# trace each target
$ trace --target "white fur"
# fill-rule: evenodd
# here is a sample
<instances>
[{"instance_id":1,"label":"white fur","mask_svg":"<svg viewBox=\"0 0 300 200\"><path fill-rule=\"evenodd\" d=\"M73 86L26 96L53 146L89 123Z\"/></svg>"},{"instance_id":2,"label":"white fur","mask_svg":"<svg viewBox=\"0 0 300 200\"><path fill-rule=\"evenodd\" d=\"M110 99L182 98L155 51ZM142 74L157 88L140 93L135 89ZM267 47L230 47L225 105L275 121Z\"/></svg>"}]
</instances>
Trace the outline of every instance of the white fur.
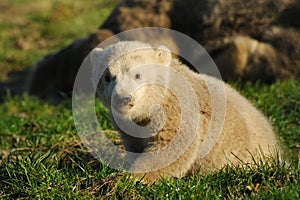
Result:
<instances>
[{"instance_id":1,"label":"white fur","mask_svg":"<svg viewBox=\"0 0 300 200\"><path fill-rule=\"evenodd\" d=\"M211 170L218 169L227 164L238 165L253 162L252 157L258 159L262 153L267 157L273 156L269 149L277 146L277 141L271 126L265 117L247 100L231 87L222 81L206 75L193 72L186 66L179 62L177 58L172 58L171 52L165 47L154 48L145 43L135 41L119 42L105 49L94 49L90 55L93 65L92 79L96 80L100 68L107 68L100 79L97 91L102 102L113 112L112 97L122 99L130 97L128 102L121 102L116 108L118 115L124 120L131 120L135 123L147 127L151 137L147 138L136 138L122 130L112 117L112 121L115 127L120 133L126 150L140 153L159 152L152 155L142 154L132 163L131 170L135 172L144 172L136 175L144 176L145 182L153 182L162 176L167 177L171 176L180 177L201 167L203 173ZM169 163L169 165L156 169L161 163ZM192 134L193 127L197 127L195 135ZM153 81L161 84L144 84ZM161 151L159 150L170 146L171 147ZM182 117L186 111L188 116ZM180 126L186 127L180 131ZM184 98L184 103L179 102ZM186 144L191 142L186 149ZM195 100L197 105L193 104Z\"/></svg>"}]
</instances>

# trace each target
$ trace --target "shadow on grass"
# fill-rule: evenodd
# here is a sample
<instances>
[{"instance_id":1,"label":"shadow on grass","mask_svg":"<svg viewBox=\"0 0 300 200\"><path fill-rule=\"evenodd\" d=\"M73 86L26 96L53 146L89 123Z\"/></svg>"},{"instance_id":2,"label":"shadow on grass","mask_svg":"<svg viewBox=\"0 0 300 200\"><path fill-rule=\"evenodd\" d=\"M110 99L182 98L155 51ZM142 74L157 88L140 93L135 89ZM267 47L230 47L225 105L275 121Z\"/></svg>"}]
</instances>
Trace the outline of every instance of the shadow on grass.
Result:
<instances>
[{"instance_id":1,"label":"shadow on grass","mask_svg":"<svg viewBox=\"0 0 300 200\"><path fill-rule=\"evenodd\" d=\"M8 94L13 96L17 95L21 95L27 91L27 86L30 73L31 70L29 69L24 69L26 70L17 71L13 71L9 72L7 79L7 80L0 82L0 101L1 103L4 99L3 98Z\"/></svg>"}]
</instances>

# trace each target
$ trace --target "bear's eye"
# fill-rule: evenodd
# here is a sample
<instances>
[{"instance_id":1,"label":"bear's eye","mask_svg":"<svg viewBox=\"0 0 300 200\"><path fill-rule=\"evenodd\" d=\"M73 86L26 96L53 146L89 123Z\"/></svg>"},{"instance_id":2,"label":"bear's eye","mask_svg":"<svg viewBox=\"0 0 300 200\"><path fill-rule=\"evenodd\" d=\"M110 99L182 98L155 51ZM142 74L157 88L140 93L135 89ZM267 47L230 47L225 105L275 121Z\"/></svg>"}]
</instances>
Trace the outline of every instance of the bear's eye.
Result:
<instances>
[{"instance_id":1,"label":"bear's eye","mask_svg":"<svg viewBox=\"0 0 300 200\"><path fill-rule=\"evenodd\" d=\"M135 79L140 80L142 77L142 75L138 73L135 75Z\"/></svg>"},{"instance_id":2,"label":"bear's eye","mask_svg":"<svg viewBox=\"0 0 300 200\"><path fill-rule=\"evenodd\" d=\"M105 74L104 78L103 76L103 80L105 83L109 83L111 80L111 78L109 74Z\"/></svg>"},{"instance_id":3,"label":"bear's eye","mask_svg":"<svg viewBox=\"0 0 300 200\"><path fill-rule=\"evenodd\" d=\"M108 74L108 73L104 75L103 80L104 83L110 83L111 81L115 81L116 80L116 76L111 76L111 74Z\"/></svg>"}]
</instances>

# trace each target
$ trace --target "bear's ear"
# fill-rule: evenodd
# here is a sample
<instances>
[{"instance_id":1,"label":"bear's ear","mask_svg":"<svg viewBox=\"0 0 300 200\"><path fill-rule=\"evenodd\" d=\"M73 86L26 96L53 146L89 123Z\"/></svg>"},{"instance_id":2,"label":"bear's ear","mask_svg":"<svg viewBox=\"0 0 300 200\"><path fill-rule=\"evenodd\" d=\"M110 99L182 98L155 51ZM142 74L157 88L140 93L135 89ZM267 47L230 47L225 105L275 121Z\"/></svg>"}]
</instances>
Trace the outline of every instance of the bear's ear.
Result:
<instances>
[{"instance_id":1,"label":"bear's ear","mask_svg":"<svg viewBox=\"0 0 300 200\"><path fill-rule=\"evenodd\" d=\"M98 79L99 79L98 77L100 73L101 69L100 63L101 61L102 53L103 49L101 48L94 48L89 54L89 59L90 63L88 63L92 66L90 66L91 72L91 80L94 87L97 88Z\"/></svg>"},{"instance_id":2,"label":"bear's ear","mask_svg":"<svg viewBox=\"0 0 300 200\"><path fill-rule=\"evenodd\" d=\"M104 50L101 48L97 48L97 47L95 48L91 51L89 55L91 62L93 66L93 68L97 67L101 67L99 66L98 65L101 58L101 52Z\"/></svg>"},{"instance_id":3,"label":"bear's ear","mask_svg":"<svg viewBox=\"0 0 300 200\"><path fill-rule=\"evenodd\" d=\"M163 45L160 46L155 49L155 53L158 57L159 61L160 64L168 66L170 65L172 59L172 55L170 49L165 46L161 46Z\"/></svg>"}]
</instances>

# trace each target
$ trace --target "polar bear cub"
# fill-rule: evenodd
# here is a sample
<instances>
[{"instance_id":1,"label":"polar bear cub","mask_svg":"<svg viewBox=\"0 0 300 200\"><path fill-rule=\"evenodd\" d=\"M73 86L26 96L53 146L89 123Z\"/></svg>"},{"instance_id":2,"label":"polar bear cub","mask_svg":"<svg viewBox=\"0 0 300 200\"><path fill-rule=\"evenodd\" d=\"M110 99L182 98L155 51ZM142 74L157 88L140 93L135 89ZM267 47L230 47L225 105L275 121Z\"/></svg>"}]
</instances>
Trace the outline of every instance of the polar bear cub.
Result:
<instances>
[{"instance_id":1,"label":"polar bear cub","mask_svg":"<svg viewBox=\"0 0 300 200\"><path fill-rule=\"evenodd\" d=\"M98 96L105 106L109 109L113 125L120 134L124 145L127 152L134 153L138 156L131 160L130 171L141 177L147 182L153 182L162 177L180 177L200 169L204 173L212 170L219 169L226 165L241 165L253 162L253 158L265 160L278 154L278 142L271 126L266 118L252 104L226 83L218 79L202 74L195 73L171 54L167 47L161 46L155 48L146 43L135 41L123 41L112 45L104 49L98 48L93 49L89 55L92 65L92 81L97 90Z\"/></svg>"}]
</instances>

